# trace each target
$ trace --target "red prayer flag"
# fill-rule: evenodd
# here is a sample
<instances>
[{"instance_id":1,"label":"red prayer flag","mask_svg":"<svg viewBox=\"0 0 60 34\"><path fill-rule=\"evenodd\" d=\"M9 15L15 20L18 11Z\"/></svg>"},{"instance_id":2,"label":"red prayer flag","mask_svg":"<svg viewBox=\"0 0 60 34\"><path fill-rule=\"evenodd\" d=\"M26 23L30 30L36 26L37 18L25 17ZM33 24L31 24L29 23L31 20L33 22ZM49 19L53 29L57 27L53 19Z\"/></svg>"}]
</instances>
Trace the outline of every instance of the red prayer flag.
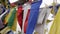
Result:
<instances>
[{"instance_id":1,"label":"red prayer flag","mask_svg":"<svg viewBox=\"0 0 60 34\"><path fill-rule=\"evenodd\" d=\"M24 33L26 33L26 31L28 24L28 20L30 12L30 10L29 8L26 18L24 25Z\"/></svg>"},{"instance_id":2,"label":"red prayer flag","mask_svg":"<svg viewBox=\"0 0 60 34\"><path fill-rule=\"evenodd\" d=\"M22 6L19 6L17 12L17 16L18 22L21 28L22 30L22 28L23 16Z\"/></svg>"}]
</instances>

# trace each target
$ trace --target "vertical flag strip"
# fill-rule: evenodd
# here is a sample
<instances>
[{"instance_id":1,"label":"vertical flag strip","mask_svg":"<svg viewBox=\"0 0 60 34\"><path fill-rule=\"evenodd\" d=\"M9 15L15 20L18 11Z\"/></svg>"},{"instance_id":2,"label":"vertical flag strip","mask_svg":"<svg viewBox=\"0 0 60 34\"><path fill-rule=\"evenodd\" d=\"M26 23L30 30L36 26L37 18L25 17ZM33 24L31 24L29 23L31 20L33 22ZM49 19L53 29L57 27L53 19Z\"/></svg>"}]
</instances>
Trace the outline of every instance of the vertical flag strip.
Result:
<instances>
[{"instance_id":1,"label":"vertical flag strip","mask_svg":"<svg viewBox=\"0 0 60 34\"><path fill-rule=\"evenodd\" d=\"M10 17L8 21L8 27L10 27L11 28L14 22L14 21L16 14L16 8L13 8L13 10Z\"/></svg>"},{"instance_id":2,"label":"vertical flag strip","mask_svg":"<svg viewBox=\"0 0 60 34\"><path fill-rule=\"evenodd\" d=\"M5 11L5 12L0 15L1 20L0 20L3 24L4 26L1 30L5 28L6 27L6 23L5 25L3 21L4 20L6 13L7 15L8 10ZM2 25L2 24L1 23L1 25Z\"/></svg>"},{"instance_id":3,"label":"vertical flag strip","mask_svg":"<svg viewBox=\"0 0 60 34\"><path fill-rule=\"evenodd\" d=\"M24 25L24 33L26 33L26 31L28 24L28 20L30 12L30 10L29 8L26 18Z\"/></svg>"},{"instance_id":4,"label":"vertical flag strip","mask_svg":"<svg viewBox=\"0 0 60 34\"><path fill-rule=\"evenodd\" d=\"M39 8L42 2L42 0L32 3L30 11L30 16L29 17L27 29L26 34L32 34L34 30L35 26L36 25L39 12Z\"/></svg>"},{"instance_id":5,"label":"vertical flag strip","mask_svg":"<svg viewBox=\"0 0 60 34\"><path fill-rule=\"evenodd\" d=\"M27 14L31 7L31 4L29 3L25 3L23 6L24 13L23 16L23 23L22 30L22 34L27 32L26 31L26 30L28 18ZM26 21L26 22L25 23L25 21Z\"/></svg>"},{"instance_id":6,"label":"vertical flag strip","mask_svg":"<svg viewBox=\"0 0 60 34\"><path fill-rule=\"evenodd\" d=\"M9 11L11 12L7 14L4 20L4 24L7 24L10 17L14 9L13 8Z\"/></svg>"},{"instance_id":7,"label":"vertical flag strip","mask_svg":"<svg viewBox=\"0 0 60 34\"><path fill-rule=\"evenodd\" d=\"M46 21L48 16L49 16L51 9L49 8L41 8L39 12L39 14L36 27L35 26L35 31L39 33L37 34L44 34L46 27Z\"/></svg>"},{"instance_id":8,"label":"vertical flag strip","mask_svg":"<svg viewBox=\"0 0 60 34\"><path fill-rule=\"evenodd\" d=\"M16 31L17 23L17 14L16 12L16 16L15 16L13 24L11 29L12 31Z\"/></svg>"},{"instance_id":9,"label":"vertical flag strip","mask_svg":"<svg viewBox=\"0 0 60 34\"><path fill-rule=\"evenodd\" d=\"M19 24L22 30L22 25L23 15L22 6L19 6L17 12L17 19Z\"/></svg>"},{"instance_id":10,"label":"vertical flag strip","mask_svg":"<svg viewBox=\"0 0 60 34\"><path fill-rule=\"evenodd\" d=\"M58 10L58 11L55 17L52 25L50 30L49 34L60 34L60 6Z\"/></svg>"},{"instance_id":11,"label":"vertical flag strip","mask_svg":"<svg viewBox=\"0 0 60 34\"><path fill-rule=\"evenodd\" d=\"M8 23L5 23L5 19L8 14L9 14L10 10L11 9L7 9L4 13L6 13L2 16L2 20L4 24L5 25Z\"/></svg>"}]
</instances>

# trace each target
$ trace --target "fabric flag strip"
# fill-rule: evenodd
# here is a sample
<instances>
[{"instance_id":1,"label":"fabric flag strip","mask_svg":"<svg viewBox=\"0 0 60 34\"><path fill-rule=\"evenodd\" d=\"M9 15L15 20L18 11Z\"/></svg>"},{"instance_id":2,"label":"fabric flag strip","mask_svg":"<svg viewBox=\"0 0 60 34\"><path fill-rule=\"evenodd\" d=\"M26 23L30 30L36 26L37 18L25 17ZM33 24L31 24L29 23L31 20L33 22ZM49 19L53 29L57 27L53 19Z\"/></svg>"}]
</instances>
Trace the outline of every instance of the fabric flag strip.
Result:
<instances>
[{"instance_id":1,"label":"fabric flag strip","mask_svg":"<svg viewBox=\"0 0 60 34\"><path fill-rule=\"evenodd\" d=\"M24 33L26 33L26 29L28 25L28 20L30 12L30 10L29 8L26 18L24 25Z\"/></svg>"},{"instance_id":2,"label":"fabric flag strip","mask_svg":"<svg viewBox=\"0 0 60 34\"><path fill-rule=\"evenodd\" d=\"M11 15L8 21L8 26L11 28L14 22L14 19L16 15L16 8L13 8L12 14Z\"/></svg>"},{"instance_id":3,"label":"fabric flag strip","mask_svg":"<svg viewBox=\"0 0 60 34\"><path fill-rule=\"evenodd\" d=\"M4 26L4 27L0 29L2 30L8 25L5 25L3 21L7 12L9 11L7 9L5 12L0 15L1 20ZM2 25L2 24L1 23L1 25Z\"/></svg>"},{"instance_id":4,"label":"fabric flag strip","mask_svg":"<svg viewBox=\"0 0 60 34\"><path fill-rule=\"evenodd\" d=\"M51 9L49 8L40 8L39 14L36 26L35 27L35 31L39 33L37 34L44 34L45 33L46 25L46 21L50 13Z\"/></svg>"},{"instance_id":5,"label":"fabric flag strip","mask_svg":"<svg viewBox=\"0 0 60 34\"><path fill-rule=\"evenodd\" d=\"M22 6L19 6L17 12L17 16L18 22L22 30L22 25L23 15Z\"/></svg>"},{"instance_id":6,"label":"fabric flag strip","mask_svg":"<svg viewBox=\"0 0 60 34\"><path fill-rule=\"evenodd\" d=\"M25 24L26 19L28 11L31 7L31 4L28 2L24 4L23 7L24 12L23 13L23 20L22 29L22 33L20 34L24 34ZM27 26L26 25L26 27L27 27Z\"/></svg>"},{"instance_id":7,"label":"fabric flag strip","mask_svg":"<svg viewBox=\"0 0 60 34\"><path fill-rule=\"evenodd\" d=\"M9 8L11 9L9 13L5 15L7 16L4 18L4 24L7 24L10 17L14 9L13 8Z\"/></svg>"},{"instance_id":8,"label":"fabric flag strip","mask_svg":"<svg viewBox=\"0 0 60 34\"><path fill-rule=\"evenodd\" d=\"M5 23L5 19L7 15L8 13L9 15L10 9L8 9L3 13L2 20L5 26L7 23Z\"/></svg>"},{"instance_id":9,"label":"fabric flag strip","mask_svg":"<svg viewBox=\"0 0 60 34\"><path fill-rule=\"evenodd\" d=\"M58 10L58 11L55 17L52 25L50 30L49 34L60 34L60 6Z\"/></svg>"},{"instance_id":10,"label":"fabric flag strip","mask_svg":"<svg viewBox=\"0 0 60 34\"><path fill-rule=\"evenodd\" d=\"M35 26L36 25L39 12L39 8L42 2L42 0L32 3L30 11L30 15L28 20L28 24L26 34L32 34L34 30Z\"/></svg>"},{"instance_id":11,"label":"fabric flag strip","mask_svg":"<svg viewBox=\"0 0 60 34\"><path fill-rule=\"evenodd\" d=\"M13 24L11 29L12 31L16 31L17 23L17 14L16 12Z\"/></svg>"}]
</instances>

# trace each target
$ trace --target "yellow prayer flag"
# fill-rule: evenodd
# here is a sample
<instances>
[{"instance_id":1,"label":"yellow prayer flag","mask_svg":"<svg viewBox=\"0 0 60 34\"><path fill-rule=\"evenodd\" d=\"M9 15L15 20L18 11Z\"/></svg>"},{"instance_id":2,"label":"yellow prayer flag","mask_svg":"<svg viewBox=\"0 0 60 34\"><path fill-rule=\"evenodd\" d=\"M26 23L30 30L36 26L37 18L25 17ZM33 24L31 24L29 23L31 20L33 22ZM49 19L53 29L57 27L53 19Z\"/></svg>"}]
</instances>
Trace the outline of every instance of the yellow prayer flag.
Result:
<instances>
[{"instance_id":1,"label":"yellow prayer flag","mask_svg":"<svg viewBox=\"0 0 60 34\"><path fill-rule=\"evenodd\" d=\"M5 20L4 24L7 24L10 17L13 11L13 9L9 10L11 11L6 15L4 22Z\"/></svg>"},{"instance_id":2,"label":"yellow prayer flag","mask_svg":"<svg viewBox=\"0 0 60 34\"><path fill-rule=\"evenodd\" d=\"M60 6L58 10L58 11L55 17L52 25L50 30L49 34L60 34Z\"/></svg>"}]
</instances>

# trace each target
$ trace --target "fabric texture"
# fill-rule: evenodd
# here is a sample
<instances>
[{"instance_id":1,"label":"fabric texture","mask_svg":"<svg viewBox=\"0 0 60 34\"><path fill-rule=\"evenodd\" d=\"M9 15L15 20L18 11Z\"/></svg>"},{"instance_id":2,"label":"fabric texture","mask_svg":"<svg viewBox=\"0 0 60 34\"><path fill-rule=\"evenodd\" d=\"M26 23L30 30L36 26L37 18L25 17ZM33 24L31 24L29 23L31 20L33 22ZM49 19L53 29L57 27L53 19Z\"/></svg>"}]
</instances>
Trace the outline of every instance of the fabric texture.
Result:
<instances>
[{"instance_id":1,"label":"fabric texture","mask_svg":"<svg viewBox=\"0 0 60 34\"><path fill-rule=\"evenodd\" d=\"M13 24L11 29L12 31L16 31L17 25L17 13L16 13Z\"/></svg>"},{"instance_id":2,"label":"fabric texture","mask_svg":"<svg viewBox=\"0 0 60 34\"><path fill-rule=\"evenodd\" d=\"M8 10L5 11L5 12L0 15L0 21L1 25L0 27L2 27L1 30L2 29L6 26L4 24L2 20L2 19L5 14L6 14ZM3 27L1 26L4 26L4 27Z\"/></svg>"},{"instance_id":3,"label":"fabric texture","mask_svg":"<svg viewBox=\"0 0 60 34\"><path fill-rule=\"evenodd\" d=\"M19 6L17 12L17 19L19 24L22 30L22 26L23 18L23 13L22 6Z\"/></svg>"},{"instance_id":4,"label":"fabric texture","mask_svg":"<svg viewBox=\"0 0 60 34\"><path fill-rule=\"evenodd\" d=\"M60 7L59 7L58 11L55 17L52 25L50 30L49 34L60 34L60 15L59 17L60 13Z\"/></svg>"},{"instance_id":5,"label":"fabric texture","mask_svg":"<svg viewBox=\"0 0 60 34\"><path fill-rule=\"evenodd\" d=\"M23 11L24 9L23 15L23 19L22 30L22 34L25 34L23 33L27 31L24 31L24 29L27 30L25 29L27 26L25 28L25 25L24 27L25 23L28 11L31 7L30 3L27 2L26 5L23 5Z\"/></svg>"},{"instance_id":6,"label":"fabric texture","mask_svg":"<svg viewBox=\"0 0 60 34\"><path fill-rule=\"evenodd\" d=\"M12 14L13 10L13 8L9 8L11 9L9 13L7 14L6 15L5 19L4 20L4 24L7 24L9 19Z\"/></svg>"},{"instance_id":7,"label":"fabric texture","mask_svg":"<svg viewBox=\"0 0 60 34\"><path fill-rule=\"evenodd\" d=\"M44 34L46 26L46 21L50 13L51 9L49 8L41 8L39 12L39 14L37 22L35 29L36 32L38 32L38 34Z\"/></svg>"},{"instance_id":8,"label":"fabric texture","mask_svg":"<svg viewBox=\"0 0 60 34\"><path fill-rule=\"evenodd\" d=\"M42 2L42 0L41 1L35 2L31 4L30 15L28 20L28 24L26 34L32 34L34 30L35 26L36 25L39 12L39 8Z\"/></svg>"},{"instance_id":9,"label":"fabric texture","mask_svg":"<svg viewBox=\"0 0 60 34\"><path fill-rule=\"evenodd\" d=\"M16 8L13 8L13 10L10 17L8 21L8 27L11 28L14 23L14 21L16 14Z\"/></svg>"},{"instance_id":10,"label":"fabric texture","mask_svg":"<svg viewBox=\"0 0 60 34\"><path fill-rule=\"evenodd\" d=\"M29 9L26 17L26 19L24 25L24 33L26 33L26 31L28 24L28 20L30 12L30 11Z\"/></svg>"}]
</instances>

